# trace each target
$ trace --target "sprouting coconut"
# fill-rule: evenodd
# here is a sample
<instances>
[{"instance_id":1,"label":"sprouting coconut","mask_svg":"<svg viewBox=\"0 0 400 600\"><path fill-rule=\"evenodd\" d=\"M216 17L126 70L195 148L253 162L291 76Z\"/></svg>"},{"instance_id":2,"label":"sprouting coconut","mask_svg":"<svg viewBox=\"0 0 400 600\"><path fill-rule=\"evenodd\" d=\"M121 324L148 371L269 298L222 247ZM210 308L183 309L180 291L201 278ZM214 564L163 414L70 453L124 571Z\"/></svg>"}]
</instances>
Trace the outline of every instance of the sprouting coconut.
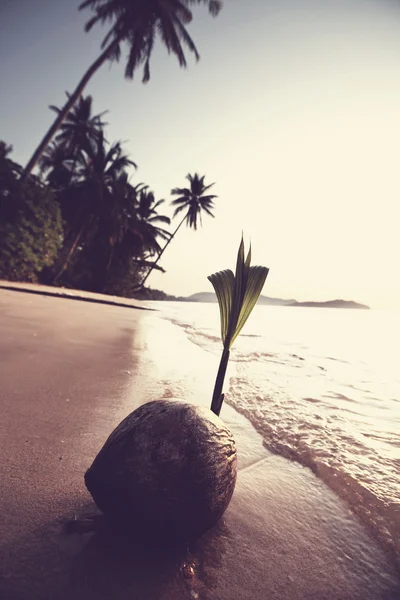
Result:
<instances>
[{"instance_id":1,"label":"sprouting coconut","mask_svg":"<svg viewBox=\"0 0 400 600\"><path fill-rule=\"evenodd\" d=\"M138 537L192 538L196 537L217 522L229 504L235 486L237 460L235 444L232 434L219 417L208 409L177 401L159 400L143 405L133 412L114 430L85 476L86 485L101 511L125 527L133 528L133 533Z\"/></svg>"},{"instance_id":2,"label":"sprouting coconut","mask_svg":"<svg viewBox=\"0 0 400 600\"><path fill-rule=\"evenodd\" d=\"M232 434L219 417L223 399L222 389L231 347L255 305L268 274L267 267L250 267L251 250L244 259L243 238L239 248L235 276L231 270L221 271L209 277L217 295L221 318L221 335L224 348L217 376L210 410L180 401L158 400L142 405L125 418L111 434L85 475L85 483L98 507L109 520L133 533L135 538L188 540L197 537L218 522L229 504L235 487L237 470L237 452Z\"/></svg>"}]
</instances>

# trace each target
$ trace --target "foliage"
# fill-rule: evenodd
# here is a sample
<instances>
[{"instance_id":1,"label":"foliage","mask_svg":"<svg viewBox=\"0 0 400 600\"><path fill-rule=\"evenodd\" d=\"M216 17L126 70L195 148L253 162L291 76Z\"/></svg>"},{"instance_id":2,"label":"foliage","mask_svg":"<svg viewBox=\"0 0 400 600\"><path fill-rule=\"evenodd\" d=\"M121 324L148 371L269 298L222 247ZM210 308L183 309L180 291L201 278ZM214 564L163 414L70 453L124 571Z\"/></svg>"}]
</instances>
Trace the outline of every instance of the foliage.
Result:
<instances>
[{"instance_id":1,"label":"foliage","mask_svg":"<svg viewBox=\"0 0 400 600\"><path fill-rule=\"evenodd\" d=\"M12 149L0 142L0 278L12 281L25 281L36 282L42 270L54 263L62 242L63 230L60 210L50 189L42 184L35 177L21 184L17 177L20 167L11 161L7 156Z\"/></svg>"},{"instance_id":2,"label":"foliage","mask_svg":"<svg viewBox=\"0 0 400 600\"><path fill-rule=\"evenodd\" d=\"M144 184L131 185L127 169L136 168L136 164L126 155L119 141L109 144L105 136L104 125L99 116L92 117L92 102L84 98L42 160L42 173L46 175L48 183L56 190L65 225L65 242L54 270L52 280L56 283L92 291L131 295L152 264L151 260L161 252L160 240L169 240L170 232L164 227L170 224L170 218L158 212L165 200L156 200L153 192Z\"/></svg>"},{"instance_id":3,"label":"foliage","mask_svg":"<svg viewBox=\"0 0 400 600\"><path fill-rule=\"evenodd\" d=\"M61 189L69 184L74 176L77 164L82 151L90 152L92 145L96 144L104 129L105 124L102 120L103 113L92 116L93 100L91 96L85 97L81 96L60 127L59 132L42 156L40 162L41 174L47 174L47 181L55 189ZM53 111L60 115L61 109L55 106L49 106ZM67 92L67 98L71 97Z\"/></svg>"},{"instance_id":4,"label":"foliage","mask_svg":"<svg viewBox=\"0 0 400 600\"><path fill-rule=\"evenodd\" d=\"M150 60L157 39L161 40L168 52L176 57L181 67L187 67L187 51L199 60L199 53L186 27L192 20L192 8L204 5L212 16L217 16L222 6L221 0L84 0L78 8L92 10L93 15L84 27L87 32L96 24L112 24L102 44L102 51L84 74L62 108L50 106L57 116L25 167L19 174L19 184L26 184L35 166L40 165L40 175L56 194L56 210L61 210L65 226L63 247L52 272L47 268L46 276L54 283L62 282L65 286L77 281L81 287L95 291L114 289L130 289L130 283L121 283L127 280L141 286L154 268L181 225L183 220L172 235L163 226L169 224L170 218L157 212L164 200L156 201L152 192L145 186L131 186L126 169L137 166L123 153L120 141L109 146L104 134L103 114L92 115L92 96L83 97L82 93L90 79L106 61L119 61L123 44L128 49L125 77L132 78L138 68L143 67L143 82L150 80ZM204 186L204 178L189 176L191 191L175 189L180 196L173 202L176 206L175 215L186 210L187 224L195 229L203 211L212 216L213 196L205 196L204 192L211 186ZM163 248L160 241L166 242Z\"/></svg>"},{"instance_id":5,"label":"foliage","mask_svg":"<svg viewBox=\"0 0 400 600\"><path fill-rule=\"evenodd\" d=\"M160 290L149 288L144 288L134 293L133 297L141 300L156 301L165 301L184 302L188 301L186 297L170 295Z\"/></svg>"},{"instance_id":6,"label":"foliage","mask_svg":"<svg viewBox=\"0 0 400 600\"><path fill-rule=\"evenodd\" d=\"M18 177L21 170L20 166L9 158L9 154L11 154L13 147L0 140L0 202L16 191L18 186Z\"/></svg>"},{"instance_id":7,"label":"foliage","mask_svg":"<svg viewBox=\"0 0 400 600\"><path fill-rule=\"evenodd\" d=\"M107 278L105 282L104 289L105 293L128 298L134 297L134 292L139 282L143 275L143 268L139 262L137 262L128 255L125 255L114 260L112 267L107 274Z\"/></svg>"},{"instance_id":8,"label":"foliage","mask_svg":"<svg viewBox=\"0 0 400 600\"><path fill-rule=\"evenodd\" d=\"M130 297L134 295L154 269L164 271L158 264L163 253L183 223L196 230L203 211L212 216L213 200L216 196L207 193L213 184L207 186L197 173L186 176L190 183L190 188L174 188L171 193L179 196L171 203L175 208L175 216L184 210L184 217L172 235L169 230L170 218L160 212L166 201L156 197L146 184L130 182L129 169L136 169L136 164L128 157L119 141L110 144L106 139L102 114L92 116L93 103L90 97L82 97L61 128L57 136L42 158L40 177L21 178L22 169L9 159L10 148L3 143L0 147L0 195L7 199L3 204L3 211L13 212L14 217L4 221L16 228L12 236L9 231L0 251L3 261L12 251L14 258L7 273L3 267L4 277L39 282ZM24 253L28 242L25 238L32 229L36 235L37 253L29 258L29 267L21 262L20 254ZM35 229L42 223L43 238ZM16 198L24 205L24 211L20 211ZM30 229L24 219L28 210ZM49 246L41 245L43 239L47 241ZM35 201L30 198L35 188ZM57 113L61 110L52 106Z\"/></svg>"},{"instance_id":9,"label":"foliage","mask_svg":"<svg viewBox=\"0 0 400 600\"><path fill-rule=\"evenodd\" d=\"M71 153L73 158L81 149L87 149L91 143L96 141L100 133L106 124L102 120L102 116L108 111L105 111L97 115L92 115L93 98L89 95L80 97L60 127L59 132L55 137L55 141L58 146ZM58 115L61 113L61 109L53 105L49 107ZM69 99L71 95L67 93Z\"/></svg>"}]
</instances>

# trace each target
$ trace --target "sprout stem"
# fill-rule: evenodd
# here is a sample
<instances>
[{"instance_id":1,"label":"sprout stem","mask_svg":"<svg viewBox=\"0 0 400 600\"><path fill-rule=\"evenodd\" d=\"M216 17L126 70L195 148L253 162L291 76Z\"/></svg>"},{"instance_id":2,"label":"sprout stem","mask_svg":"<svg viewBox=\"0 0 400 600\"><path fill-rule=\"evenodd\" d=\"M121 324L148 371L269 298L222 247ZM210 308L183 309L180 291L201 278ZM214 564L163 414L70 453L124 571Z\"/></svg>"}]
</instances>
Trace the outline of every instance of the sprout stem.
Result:
<instances>
[{"instance_id":1,"label":"sprout stem","mask_svg":"<svg viewBox=\"0 0 400 600\"><path fill-rule=\"evenodd\" d=\"M222 393L223 385L229 359L230 351L228 347L224 347L217 375L212 398L211 411L215 413L219 417L224 397Z\"/></svg>"}]
</instances>

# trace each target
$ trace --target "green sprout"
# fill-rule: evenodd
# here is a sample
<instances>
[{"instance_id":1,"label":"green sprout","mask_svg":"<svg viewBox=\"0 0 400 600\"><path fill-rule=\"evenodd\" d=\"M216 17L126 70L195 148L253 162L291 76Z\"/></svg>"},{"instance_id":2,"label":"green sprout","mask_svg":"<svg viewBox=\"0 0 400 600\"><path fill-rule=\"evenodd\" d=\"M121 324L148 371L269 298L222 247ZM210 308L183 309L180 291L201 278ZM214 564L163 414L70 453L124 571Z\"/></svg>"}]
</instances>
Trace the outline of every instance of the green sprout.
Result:
<instances>
[{"instance_id":1,"label":"green sprout","mask_svg":"<svg viewBox=\"0 0 400 600\"><path fill-rule=\"evenodd\" d=\"M223 345L223 351L217 375L212 399L211 410L219 416L224 398L222 390L230 353L230 348L246 322L258 299L270 269L262 266L250 266L251 256L251 246L249 249L246 260L244 252L244 242L242 237L238 252L235 276L230 269L218 272L208 277L215 290L220 309L221 327L221 337Z\"/></svg>"}]
</instances>

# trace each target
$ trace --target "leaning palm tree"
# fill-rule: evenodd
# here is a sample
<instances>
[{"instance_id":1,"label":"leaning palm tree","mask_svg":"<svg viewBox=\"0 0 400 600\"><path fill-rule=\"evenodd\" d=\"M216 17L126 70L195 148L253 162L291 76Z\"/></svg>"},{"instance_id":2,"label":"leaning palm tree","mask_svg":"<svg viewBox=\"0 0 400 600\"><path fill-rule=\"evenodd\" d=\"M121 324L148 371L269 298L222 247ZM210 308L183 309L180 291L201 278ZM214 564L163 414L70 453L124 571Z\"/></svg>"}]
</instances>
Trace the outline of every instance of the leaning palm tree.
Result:
<instances>
[{"instance_id":1,"label":"leaning palm tree","mask_svg":"<svg viewBox=\"0 0 400 600\"><path fill-rule=\"evenodd\" d=\"M205 176L199 176L196 172L194 175L188 174L186 177L190 184L189 188L175 188L171 190L171 194L178 197L172 201L172 205L176 207L172 218L185 211L184 216L170 237L141 283L142 288L146 281L158 263L166 249L185 221L188 227L197 230L198 224L202 225L202 211L214 218L212 211L214 207L214 199L218 196L205 193L215 184L204 185Z\"/></svg>"},{"instance_id":2,"label":"leaning palm tree","mask_svg":"<svg viewBox=\"0 0 400 600\"><path fill-rule=\"evenodd\" d=\"M188 32L186 26L192 19L191 7L200 4L206 5L213 16L218 14L222 5L221 0L84 0L79 9L91 8L95 15L86 23L85 30L89 32L95 24L111 22L112 26L103 41L101 54L87 70L46 134L25 167L22 178L26 178L35 166L43 152L82 93L89 80L106 61L119 61L123 44L128 44L128 57L125 69L125 76L132 79L136 69L143 65L143 82L150 80L150 61L155 42L159 36L169 52L176 56L181 67L187 67L185 47L199 60L199 54L195 44Z\"/></svg>"}]
</instances>

